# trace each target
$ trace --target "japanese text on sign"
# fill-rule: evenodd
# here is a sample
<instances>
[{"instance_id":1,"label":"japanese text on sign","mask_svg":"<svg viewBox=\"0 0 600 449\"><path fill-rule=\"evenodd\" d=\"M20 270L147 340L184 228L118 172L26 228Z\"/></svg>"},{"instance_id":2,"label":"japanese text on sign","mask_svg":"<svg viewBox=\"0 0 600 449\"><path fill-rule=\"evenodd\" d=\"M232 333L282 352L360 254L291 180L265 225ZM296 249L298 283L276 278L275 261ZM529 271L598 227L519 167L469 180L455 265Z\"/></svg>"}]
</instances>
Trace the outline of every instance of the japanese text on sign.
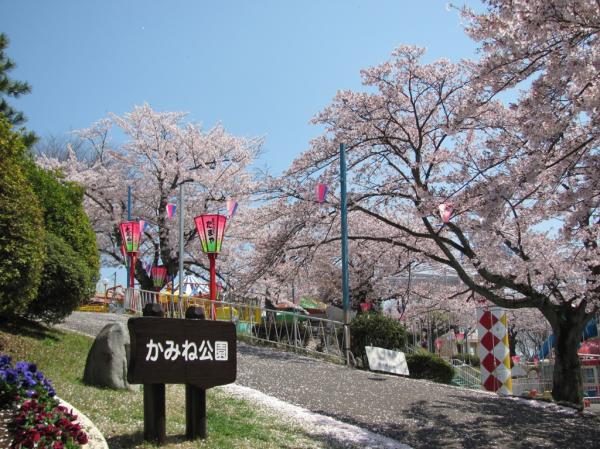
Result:
<instances>
[{"instance_id":1,"label":"japanese text on sign","mask_svg":"<svg viewBox=\"0 0 600 449\"><path fill-rule=\"evenodd\" d=\"M145 359L147 361L155 362L161 357L167 361L176 361L180 356L186 361L228 361L228 341L215 341L213 345L209 340L203 340L198 344L192 341L187 340L181 345L171 340L164 341L164 344L151 339L146 345L147 351Z\"/></svg>"}]
</instances>

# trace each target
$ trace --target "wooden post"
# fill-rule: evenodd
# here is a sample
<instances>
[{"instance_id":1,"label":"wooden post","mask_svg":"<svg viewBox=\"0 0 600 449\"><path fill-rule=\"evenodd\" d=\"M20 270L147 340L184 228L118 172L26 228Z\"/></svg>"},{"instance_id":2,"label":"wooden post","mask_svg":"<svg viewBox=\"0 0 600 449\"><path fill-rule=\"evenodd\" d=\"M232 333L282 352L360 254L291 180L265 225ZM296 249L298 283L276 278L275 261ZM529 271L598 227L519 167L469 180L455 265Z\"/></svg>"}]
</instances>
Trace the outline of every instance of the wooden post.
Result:
<instances>
[{"instance_id":1,"label":"wooden post","mask_svg":"<svg viewBox=\"0 0 600 449\"><path fill-rule=\"evenodd\" d=\"M189 384L186 384L186 438L189 440L202 439L206 439L206 389ZM191 306L186 310L185 319L205 319L205 313L202 307Z\"/></svg>"},{"instance_id":2,"label":"wooden post","mask_svg":"<svg viewBox=\"0 0 600 449\"><path fill-rule=\"evenodd\" d=\"M144 415L144 440L155 442L159 445L163 445L166 441L166 416L165 393L165 384L143 384L143 391ZM150 303L145 306L143 310L143 316L148 317L164 317L164 313L162 307L159 303Z\"/></svg>"}]
</instances>

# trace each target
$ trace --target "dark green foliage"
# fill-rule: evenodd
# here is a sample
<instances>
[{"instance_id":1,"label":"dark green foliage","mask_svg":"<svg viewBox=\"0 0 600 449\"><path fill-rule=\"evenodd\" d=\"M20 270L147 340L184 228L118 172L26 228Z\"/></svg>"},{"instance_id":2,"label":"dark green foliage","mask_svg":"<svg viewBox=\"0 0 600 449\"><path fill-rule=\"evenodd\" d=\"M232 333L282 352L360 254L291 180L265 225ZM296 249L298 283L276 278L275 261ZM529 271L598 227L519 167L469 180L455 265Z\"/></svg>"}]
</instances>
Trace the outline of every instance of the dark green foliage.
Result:
<instances>
[{"instance_id":1,"label":"dark green foliage","mask_svg":"<svg viewBox=\"0 0 600 449\"><path fill-rule=\"evenodd\" d=\"M53 321L55 316L63 316L69 313L81 303L93 296L98 278L100 265L95 236L82 205L84 189L73 183L61 181L58 176L34 165L30 164L28 168L28 175L43 211L46 231L55 237L48 241L54 245L49 250L49 258L54 258L54 262L58 262L62 259L73 261L69 267L63 267L62 271L50 265L50 259L46 265L43 284L49 282L46 271L50 272L55 276L59 276L56 281L60 282L60 276L64 276L63 283L68 284L77 279L80 284L69 294L69 298L57 296L53 299L58 303L52 307L52 297L47 293L40 292L40 296L29 309L29 315L45 319L46 315ZM44 308L57 309L44 314ZM45 306L38 305L39 301ZM53 291L58 291L55 286Z\"/></svg>"},{"instance_id":2,"label":"dark green foliage","mask_svg":"<svg viewBox=\"0 0 600 449\"><path fill-rule=\"evenodd\" d=\"M43 219L40 207L31 185L26 178L23 167L26 162L26 148L21 135L13 131L7 120L0 115L0 315L16 315L24 312L37 293L42 268L45 256Z\"/></svg>"},{"instance_id":3,"label":"dark green foliage","mask_svg":"<svg viewBox=\"0 0 600 449\"><path fill-rule=\"evenodd\" d=\"M31 89L30 85L25 82L16 81L9 78L7 73L15 67L15 64L4 52L10 42L5 34L0 33L0 115L4 115L11 124L16 125L22 124L25 120L23 114L13 109L6 100L6 96L16 98L23 94L29 93Z\"/></svg>"},{"instance_id":4,"label":"dark green foliage","mask_svg":"<svg viewBox=\"0 0 600 449\"><path fill-rule=\"evenodd\" d=\"M46 242L47 258L43 270L42 279L37 297L30 304L27 312L28 316L40 319L47 323L54 323L69 315L82 301L89 298L88 278L89 274L84 260L60 237L50 232L46 232Z\"/></svg>"},{"instance_id":5,"label":"dark green foliage","mask_svg":"<svg viewBox=\"0 0 600 449\"><path fill-rule=\"evenodd\" d=\"M438 356L425 351L423 351L413 354L406 354L406 358L409 371L411 378L432 380L433 381L441 383L450 384L454 376L454 368L447 362Z\"/></svg>"},{"instance_id":6,"label":"dark green foliage","mask_svg":"<svg viewBox=\"0 0 600 449\"><path fill-rule=\"evenodd\" d=\"M466 364L477 367L480 366L480 361L478 356L473 354L457 354L452 357L454 358L462 361Z\"/></svg>"},{"instance_id":7,"label":"dark green foliage","mask_svg":"<svg viewBox=\"0 0 600 449\"><path fill-rule=\"evenodd\" d=\"M406 342L406 332L399 322L389 317L376 313L364 313L359 315L350 323L351 340L351 350L354 356L358 359L362 359L365 354L364 346L374 346L387 349L398 350L404 349Z\"/></svg>"}]
</instances>

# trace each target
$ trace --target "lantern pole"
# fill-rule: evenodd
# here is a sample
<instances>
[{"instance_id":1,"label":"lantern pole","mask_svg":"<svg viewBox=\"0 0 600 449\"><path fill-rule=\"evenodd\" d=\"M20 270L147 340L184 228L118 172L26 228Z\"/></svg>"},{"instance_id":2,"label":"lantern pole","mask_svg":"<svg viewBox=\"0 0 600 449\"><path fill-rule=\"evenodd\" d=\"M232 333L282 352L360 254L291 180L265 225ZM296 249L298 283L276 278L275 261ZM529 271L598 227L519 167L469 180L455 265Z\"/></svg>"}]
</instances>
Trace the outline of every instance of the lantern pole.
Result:
<instances>
[{"instance_id":1,"label":"lantern pole","mask_svg":"<svg viewBox=\"0 0 600 449\"><path fill-rule=\"evenodd\" d=\"M131 279L131 266L133 266L133 256L127 252L126 259L126 265L127 269L130 273L127 279L127 288L132 287L133 289L134 285ZM131 221L132 197L132 190L131 186L128 186L128 190L127 213L127 221Z\"/></svg>"},{"instance_id":2,"label":"lantern pole","mask_svg":"<svg viewBox=\"0 0 600 449\"><path fill-rule=\"evenodd\" d=\"M217 295L216 279L216 261L217 253L208 253L209 262L210 282L209 286L211 306L211 319L214 320L216 319L215 312L215 303Z\"/></svg>"},{"instance_id":3,"label":"lantern pole","mask_svg":"<svg viewBox=\"0 0 600 449\"><path fill-rule=\"evenodd\" d=\"M130 252L130 261L129 280L129 284L131 288L134 288L135 282L135 267L136 253L132 252L131 254Z\"/></svg>"}]
</instances>

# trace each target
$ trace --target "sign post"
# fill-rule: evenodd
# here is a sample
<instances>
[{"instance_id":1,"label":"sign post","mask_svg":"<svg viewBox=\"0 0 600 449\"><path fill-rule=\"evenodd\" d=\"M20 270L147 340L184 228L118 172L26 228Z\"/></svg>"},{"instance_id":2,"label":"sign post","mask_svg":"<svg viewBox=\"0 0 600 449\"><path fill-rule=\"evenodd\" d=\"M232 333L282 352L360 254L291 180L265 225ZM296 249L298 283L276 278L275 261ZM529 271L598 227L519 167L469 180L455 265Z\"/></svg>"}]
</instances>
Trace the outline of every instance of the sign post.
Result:
<instances>
[{"instance_id":1,"label":"sign post","mask_svg":"<svg viewBox=\"0 0 600 449\"><path fill-rule=\"evenodd\" d=\"M146 402L146 392L144 399L144 438L164 443L164 384L186 384L186 390L186 436L192 439L206 437L206 412L205 391L209 388L234 382L237 374L236 333L234 323L199 319L169 319L144 316L140 318L131 318L128 322L131 344L131 354L127 378L130 384L151 385L152 394ZM200 310L187 310L186 317L201 318ZM157 390L162 383L162 394Z\"/></svg>"},{"instance_id":2,"label":"sign post","mask_svg":"<svg viewBox=\"0 0 600 449\"><path fill-rule=\"evenodd\" d=\"M165 387L165 383L149 383L143 385L144 428L144 439L148 441L153 441L160 445L164 444L166 440L166 416ZM158 302L153 304L148 304L144 307L143 314L146 317L151 317L162 318L164 314L162 307Z\"/></svg>"}]
</instances>

